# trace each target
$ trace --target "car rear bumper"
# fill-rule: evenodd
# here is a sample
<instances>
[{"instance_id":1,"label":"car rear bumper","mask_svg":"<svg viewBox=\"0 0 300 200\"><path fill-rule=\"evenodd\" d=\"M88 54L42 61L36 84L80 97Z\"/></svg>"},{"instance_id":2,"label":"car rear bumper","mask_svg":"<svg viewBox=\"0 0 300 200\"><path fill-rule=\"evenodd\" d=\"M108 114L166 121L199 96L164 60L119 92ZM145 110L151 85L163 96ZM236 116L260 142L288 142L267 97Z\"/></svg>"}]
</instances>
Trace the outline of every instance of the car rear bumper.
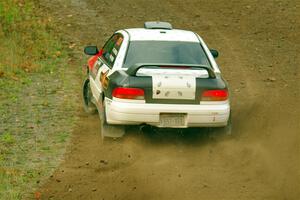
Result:
<instances>
[{"instance_id":1,"label":"car rear bumper","mask_svg":"<svg viewBox=\"0 0 300 200\"><path fill-rule=\"evenodd\" d=\"M163 127L160 121L160 114L165 113L180 113L185 114L186 118L186 123L184 127L219 127L226 126L229 118L230 112L230 106L229 101L207 104L192 105L178 104L157 104L139 103L123 102L107 99L105 100L106 116L107 122L110 124L126 124L128 125L147 124L159 127Z\"/></svg>"}]
</instances>

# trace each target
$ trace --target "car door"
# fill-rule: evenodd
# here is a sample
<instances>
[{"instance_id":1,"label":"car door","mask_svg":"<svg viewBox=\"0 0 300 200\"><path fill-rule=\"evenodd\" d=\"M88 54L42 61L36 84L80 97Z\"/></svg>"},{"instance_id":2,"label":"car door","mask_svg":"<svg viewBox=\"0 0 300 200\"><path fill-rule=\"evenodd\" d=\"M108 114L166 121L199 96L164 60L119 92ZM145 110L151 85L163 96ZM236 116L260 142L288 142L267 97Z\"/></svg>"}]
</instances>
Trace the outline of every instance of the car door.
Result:
<instances>
[{"instance_id":1,"label":"car door","mask_svg":"<svg viewBox=\"0 0 300 200\"><path fill-rule=\"evenodd\" d=\"M95 77L93 85L95 87L93 92L94 96L97 101L102 100L101 96L102 96L103 89L107 87L108 81L108 76L113 68L116 59L118 55L118 53L123 41L123 37L121 33L116 33L109 39L101 50L100 52L101 52L99 57L96 63L95 69L98 69L97 74L97 76Z\"/></svg>"}]
</instances>

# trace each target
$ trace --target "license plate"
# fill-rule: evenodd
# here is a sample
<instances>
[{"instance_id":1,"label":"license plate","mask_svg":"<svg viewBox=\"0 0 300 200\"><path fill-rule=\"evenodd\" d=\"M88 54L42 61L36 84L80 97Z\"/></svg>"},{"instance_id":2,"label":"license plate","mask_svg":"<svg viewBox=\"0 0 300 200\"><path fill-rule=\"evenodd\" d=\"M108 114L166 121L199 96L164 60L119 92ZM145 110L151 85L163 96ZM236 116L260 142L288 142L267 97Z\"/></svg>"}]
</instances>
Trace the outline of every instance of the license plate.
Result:
<instances>
[{"instance_id":1,"label":"license plate","mask_svg":"<svg viewBox=\"0 0 300 200\"><path fill-rule=\"evenodd\" d=\"M175 114L163 113L161 114L160 115L160 126L163 127L186 127L186 114Z\"/></svg>"}]
</instances>

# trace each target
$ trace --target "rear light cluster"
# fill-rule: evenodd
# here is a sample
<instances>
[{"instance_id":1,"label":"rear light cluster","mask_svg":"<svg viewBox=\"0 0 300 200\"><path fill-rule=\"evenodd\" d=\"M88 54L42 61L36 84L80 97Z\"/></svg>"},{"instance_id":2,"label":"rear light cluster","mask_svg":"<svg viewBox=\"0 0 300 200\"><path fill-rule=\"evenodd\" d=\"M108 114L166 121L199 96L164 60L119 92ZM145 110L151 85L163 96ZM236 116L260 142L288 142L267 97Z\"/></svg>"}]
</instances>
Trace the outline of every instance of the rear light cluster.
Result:
<instances>
[{"instance_id":1,"label":"rear light cluster","mask_svg":"<svg viewBox=\"0 0 300 200\"><path fill-rule=\"evenodd\" d=\"M229 95L227 90L207 90L203 92L201 97L201 101L223 101L227 100Z\"/></svg>"},{"instance_id":2,"label":"rear light cluster","mask_svg":"<svg viewBox=\"0 0 300 200\"><path fill-rule=\"evenodd\" d=\"M128 88L118 87L113 90L112 96L117 98L124 99L142 100L144 100L145 99L144 94L144 90L139 88Z\"/></svg>"},{"instance_id":3,"label":"rear light cluster","mask_svg":"<svg viewBox=\"0 0 300 200\"><path fill-rule=\"evenodd\" d=\"M139 88L130 88L118 87L113 90L112 95L113 97L121 99L144 100L145 98L144 90ZM203 92L201 97L201 101L223 101L227 100L229 95L227 90L207 90Z\"/></svg>"}]
</instances>

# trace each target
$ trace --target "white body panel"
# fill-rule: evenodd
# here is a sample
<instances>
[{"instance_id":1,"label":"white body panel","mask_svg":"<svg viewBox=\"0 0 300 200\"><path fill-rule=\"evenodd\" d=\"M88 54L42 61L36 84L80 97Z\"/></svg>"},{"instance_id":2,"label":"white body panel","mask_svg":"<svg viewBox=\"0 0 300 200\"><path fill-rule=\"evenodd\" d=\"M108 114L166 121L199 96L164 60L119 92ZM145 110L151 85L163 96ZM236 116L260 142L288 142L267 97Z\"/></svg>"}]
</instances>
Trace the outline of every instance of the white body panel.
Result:
<instances>
[{"instance_id":1,"label":"white body panel","mask_svg":"<svg viewBox=\"0 0 300 200\"><path fill-rule=\"evenodd\" d=\"M101 87L97 87L97 83L91 76L89 77L90 81L90 85L93 96L93 98L97 101L99 101L99 96L101 95L99 95L102 91L101 92Z\"/></svg>"},{"instance_id":2,"label":"white body panel","mask_svg":"<svg viewBox=\"0 0 300 200\"><path fill-rule=\"evenodd\" d=\"M182 30L174 29L170 30L148 29L139 28L135 28L133 29L129 29L117 31L116 33L121 33L124 37L124 41L120 50L119 49L119 54L115 63L112 71L118 70L119 69L126 70L126 68L122 68L122 65L126 55L126 50L130 41L146 40L151 41L177 41L192 42L196 42L201 44L205 52L206 53L214 71L216 74L220 74L220 70L212 55L211 54L209 49L203 40L198 34L191 31ZM161 34L161 31L167 32L165 34ZM130 38L129 36L130 33Z\"/></svg>"},{"instance_id":3,"label":"white body panel","mask_svg":"<svg viewBox=\"0 0 300 200\"><path fill-rule=\"evenodd\" d=\"M219 102L201 102L197 105L193 104L189 105L185 104L155 104L145 103L145 100L127 100L114 98L111 100L105 97L105 105L107 124L142 124L144 123L160 127L160 116L164 113L184 114L186 122L185 127L222 127L227 125L230 113L230 106L229 101ZM201 44L210 62L215 73L220 74L219 68L205 43L200 36L190 31L178 30L175 29L171 30L149 30L140 28L138 29L131 29L116 31L124 36L124 39L112 68L110 68L103 63L94 79L90 75L90 86L96 103L100 103L103 90L100 80L101 73L107 72L107 78L116 70L127 70L127 68L122 68L126 54L127 49L130 41L144 40L161 41L175 41L196 42ZM138 71L137 76L152 76L153 84L153 99L195 99L196 83L195 78L208 78L208 74L206 70L186 70L164 69L144 69L142 68ZM165 75L172 76L169 80L165 78ZM161 90L160 94L155 93L157 90ZM170 92L168 96L164 96L166 92Z\"/></svg>"},{"instance_id":4,"label":"white body panel","mask_svg":"<svg viewBox=\"0 0 300 200\"><path fill-rule=\"evenodd\" d=\"M194 70L190 70L174 69L154 69L146 68L142 68L137 71L136 76L148 76L165 75L172 75L193 76L199 78L208 78L209 76L207 71L203 69Z\"/></svg>"},{"instance_id":5,"label":"white body panel","mask_svg":"<svg viewBox=\"0 0 300 200\"><path fill-rule=\"evenodd\" d=\"M101 65L95 78L94 80L91 75L89 76L91 91L92 89L93 96L96 101L102 101L102 99L99 99L102 93L103 89L102 90L102 85L100 81L100 77L101 73L105 73L109 71L109 67L106 66L106 64L101 64L100 60L99 59L96 63L96 65Z\"/></svg>"},{"instance_id":6,"label":"white body panel","mask_svg":"<svg viewBox=\"0 0 300 200\"><path fill-rule=\"evenodd\" d=\"M160 127L160 113L182 113L187 114L187 122L186 127L221 127L226 126L229 118L230 112L230 107L228 101L220 102L217 104L205 104L193 105L171 104L149 104L141 103L135 103L120 101L117 99L111 100L106 98L105 102L107 122L111 124L142 124L144 123Z\"/></svg>"},{"instance_id":7,"label":"white body panel","mask_svg":"<svg viewBox=\"0 0 300 200\"><path fill-rule=\"evenodd\" d=\"M124 37L123 43L122 44L120 48L117 56L113 67L112 69L108 75L108 76L115 71L118 70L122 69L123 64L126 54L127 49L129 42L129 37L128 33L123 30L119 30L121 31L117 31L116 33L121 33Z\"/></svg>"},{"instance_id":8,"label":"white body panel","mask_svg":"<svg viewBox=\"0 0 300 200\"><path fill-rule=\"evenodd\" d=\"M126 30L130 35L130 40L133 41L143 41L147 40L154 41L176 41L195 42L199 42L198 38L197 37L193 32L189 31L173 29L172 30L152 29L135 28L133 29L126 29Z\"/></svg>"},{"instance_id":9,"label":"white body panel","mask_svg":"<svg viewBox=\"0 0 300 200\"><path fill-rule=\"evenodd\" d=\"M221 73L219 68L209 49L206 44L205 44L203 40L199 35L195 33L198 38L199 41L207 55L210 62L214 71L216 74L220 74Z\"/></svg>"},{"instance_id":10,"label":"white body panel","mask_svg":"<svg viewBox=\"0 0 300 200\"><path fill-rule=\"evenodd\" d=\"M152 84L153 92L153 99L184 99L191 100L195 99L196 85L196 80L195 76L189 75L191 76L177 75L154 75L153 77L152 75L152 80L153 86Z\"/></svg>"}]
</instances>

